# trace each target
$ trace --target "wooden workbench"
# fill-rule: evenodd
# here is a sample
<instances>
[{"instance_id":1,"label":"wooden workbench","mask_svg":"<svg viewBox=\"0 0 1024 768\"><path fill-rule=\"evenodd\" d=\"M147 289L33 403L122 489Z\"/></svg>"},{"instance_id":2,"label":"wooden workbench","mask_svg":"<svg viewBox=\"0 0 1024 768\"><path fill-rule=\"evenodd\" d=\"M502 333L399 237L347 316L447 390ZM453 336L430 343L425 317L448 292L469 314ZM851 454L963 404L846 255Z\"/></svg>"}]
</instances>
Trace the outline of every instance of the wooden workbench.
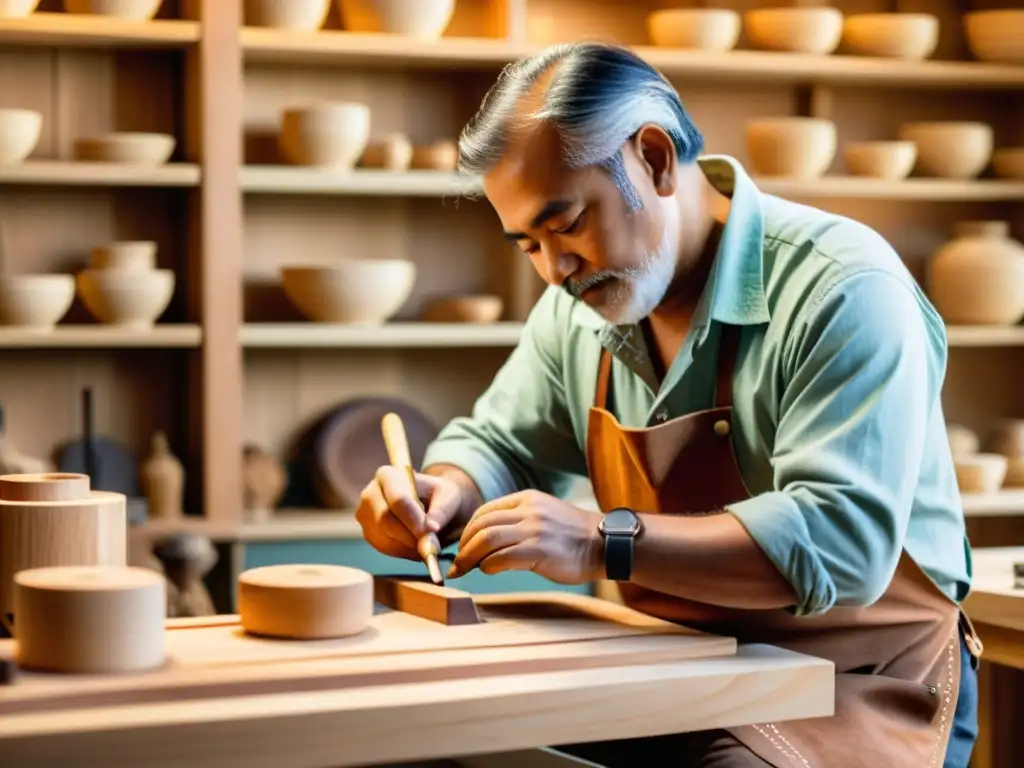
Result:
<instances>
[{"instance_id":1,"label":"wooden workbench","mask_svg":"<svg viewBox=\"0 0 1024 768\"><path fill-rule=\"evenodd\" d=\"M489 597L487 622L466 626L427 626L424 619L397 610L376 616L368 634L339 640L277 643L245 636L234 616L170 622L166 632L169 662L165 668L133 677L92 676L75 678L22 671L14 684L0 688L0 752L2 764L24 768L122 767L325 768L483 755L567 743L650 735L832 715L834 704L834 669L832 663L767 646L737 646L732 638L716 638L676 627L657 627L658 621L593 598L563 596L575 606L601 612L596 624L550 614L501 613L503 597ZM515 600L556 600L523 595Z\"/></svg>"}]
</instances>

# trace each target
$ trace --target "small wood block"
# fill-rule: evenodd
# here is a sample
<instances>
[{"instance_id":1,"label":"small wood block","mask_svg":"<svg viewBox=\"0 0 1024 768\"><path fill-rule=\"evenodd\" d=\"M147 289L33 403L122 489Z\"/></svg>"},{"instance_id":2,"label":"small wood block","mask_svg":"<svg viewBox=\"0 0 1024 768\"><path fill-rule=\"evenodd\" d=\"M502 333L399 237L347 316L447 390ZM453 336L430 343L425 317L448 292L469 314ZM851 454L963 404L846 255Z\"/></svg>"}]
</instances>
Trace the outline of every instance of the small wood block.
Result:
<instances>
[{"instance_id":1,"label":"small wood block","mask_svg":"<svg viewBox=\"0 0 1024 768\"><path fill-rule=\"evenodd\" d=\"M90 494L90 479L88 475L72 473L38 473L34 474L13 474L0 476L0 499L10 502L47 502L80 500L88 498Z\"/></svg>"},{"instance_id":2,"label":"small wood block","mask_svg":"<svg viewBox=\"0 0 1024 768\"><path fill-rule=\"evenodd\" d=\"M374 581L374 600L386 607L425 619L449 626L476 624L483 623L477 612L472 595L464 591L406 577L375 576Z\"/></svg>"}]
</instances>

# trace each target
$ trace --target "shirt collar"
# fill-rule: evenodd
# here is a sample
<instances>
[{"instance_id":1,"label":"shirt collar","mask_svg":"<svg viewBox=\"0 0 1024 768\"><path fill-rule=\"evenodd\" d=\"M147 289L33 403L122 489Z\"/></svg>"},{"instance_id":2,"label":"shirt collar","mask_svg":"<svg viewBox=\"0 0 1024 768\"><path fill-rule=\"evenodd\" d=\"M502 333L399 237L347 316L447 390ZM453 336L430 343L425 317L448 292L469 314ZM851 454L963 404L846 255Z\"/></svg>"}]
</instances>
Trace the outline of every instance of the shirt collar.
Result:
<instances>
[{"instance_id":1,"label":"shirt collar","mask_svg":"<svg viewBox=\"0 0 1024 768\"><path fill-rule=\"evenodd\" d=\"M692 328L699 344L706 338L711 320L726 324L749 325L767 323L770 317L764 286L763 259L764 222L760 191L738 161L728 155L708 155L698 159L698 164L712 185L721 193L731 198L730 210L710 274L695 311ZM612 326L586 304L578 301L572 315L578 324L600 332L603 340L616 336L619 343L632 338L634 329L630 326Z\"/></svg>"}]
</instances>

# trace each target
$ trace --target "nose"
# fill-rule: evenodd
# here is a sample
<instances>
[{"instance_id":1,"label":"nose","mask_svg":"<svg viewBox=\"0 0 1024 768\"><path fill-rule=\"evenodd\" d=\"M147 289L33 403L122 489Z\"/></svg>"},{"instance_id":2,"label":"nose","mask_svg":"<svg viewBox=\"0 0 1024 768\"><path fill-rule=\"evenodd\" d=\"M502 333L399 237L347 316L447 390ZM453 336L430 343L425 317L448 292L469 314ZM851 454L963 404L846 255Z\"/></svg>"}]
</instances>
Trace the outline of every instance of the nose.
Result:
<instances>
[{"instance_id":1,"label":"nose","mask_svg":"<svg viewBox=\"0 0 1024 768\"><path fill-rule=\"evenodd\" d=\"M541 247L539 259L540 263L536 265L542 276L548 284L559 285L578 270L579 264L579 258L576 254L562 252L545 245Z\"/></svg>"}]
</instances>

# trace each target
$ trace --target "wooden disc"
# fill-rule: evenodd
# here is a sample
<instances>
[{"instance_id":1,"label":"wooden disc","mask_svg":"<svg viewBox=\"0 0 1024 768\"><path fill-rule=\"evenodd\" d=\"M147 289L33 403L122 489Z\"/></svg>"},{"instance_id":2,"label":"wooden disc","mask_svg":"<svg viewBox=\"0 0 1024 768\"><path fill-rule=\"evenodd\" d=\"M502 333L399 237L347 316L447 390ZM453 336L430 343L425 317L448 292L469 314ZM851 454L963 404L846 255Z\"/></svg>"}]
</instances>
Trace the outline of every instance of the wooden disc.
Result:
<instances>
[{"instance_id":1,"label":"wooden disc","mask_svg":"<svg viewBox=\"0 0 1024 768\"><path fill-rule=\"evenodd\" d=\"M373 614L373 577L366 571L343 566L295 564L255 568L241 573L238 586L238 611L243 628L253 634L280 638L317 639L355 635L366 629Z\"/></svg>"},{"instance_id":2,"label":"wooden disc","mask_svg":"<svg viewBox=\"0 0 1024 768\"><path fill-rule=\"evenodd\" d=\"M87 498L90 493L90 479L88 475L73 473L39 473L35 474L20 474L0 475L0 500L17 502L38 502L78 500Z\"/></svg>"},{"instance_id":3,"label":"wooden disc","mask_svg":"<svg viewBox=\"0 0 1024 768\"><path fill-rule=\"evenodd\" d=\"M142 568L97 566L44 568L21 571L15 575L15 633L18 665L26 668L65 673L115 673L148 670L164 663L164 627L166 608L165 580L161 574Z\"/></svg>"}]
</instances>

